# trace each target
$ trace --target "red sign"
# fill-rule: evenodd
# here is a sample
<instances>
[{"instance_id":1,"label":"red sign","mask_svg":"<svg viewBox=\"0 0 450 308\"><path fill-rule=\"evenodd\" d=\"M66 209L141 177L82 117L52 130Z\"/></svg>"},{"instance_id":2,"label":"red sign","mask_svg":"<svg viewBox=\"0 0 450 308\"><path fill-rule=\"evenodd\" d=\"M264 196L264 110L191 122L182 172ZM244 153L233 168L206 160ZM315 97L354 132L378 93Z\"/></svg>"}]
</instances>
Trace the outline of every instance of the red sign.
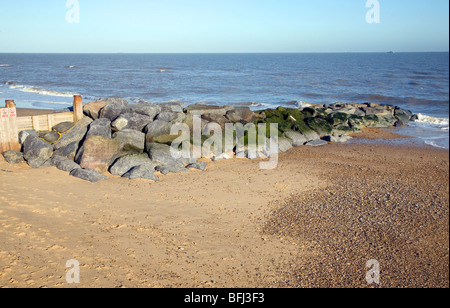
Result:
<instances>
[{"instance_id":1,"label":"red sign","mask_svg":"<svg viewBox=\"0 0 450 308\"><path fill-rule=\"evenodd\" d=\"M14 108L9 108L9 117L16 117L16 109Z\"/></svg>"},{"instance_id":2,"label":"red sign","mask_svg":"<svg viewBox=\"0 0 450 308\"><path fill-rule=\"evenodd\" d=\"M1 111L1 116L2 118L6 118L9 117L9 109L7 108L2 108Z\"/></svg>"}]
</instances>

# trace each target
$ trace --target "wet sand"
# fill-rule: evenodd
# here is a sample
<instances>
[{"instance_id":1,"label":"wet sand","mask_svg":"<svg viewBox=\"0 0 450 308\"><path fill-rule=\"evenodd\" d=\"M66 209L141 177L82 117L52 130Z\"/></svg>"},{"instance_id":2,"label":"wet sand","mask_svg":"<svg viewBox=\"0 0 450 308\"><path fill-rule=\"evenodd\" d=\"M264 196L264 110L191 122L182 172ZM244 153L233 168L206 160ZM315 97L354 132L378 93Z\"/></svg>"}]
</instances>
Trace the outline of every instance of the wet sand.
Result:
<instances>
[{"instance_id":1,"label":"wet sand","mask_svg":"<svg viewBox=\"0 0 450 308\"><path fill-rule=\"evenodd\" d=\"M237 159L210 163L206 171L160 176L161 181L129 180L112 176L106 181L93 184L72 177L56 168L32 169L25 164L9 165L0 157L0 287L231 287L449 287L448 209L449 203L449 151L423 147L390 146L385 144L331 144L320 148L299 147L280 155L278 168L273 170L259 170L259 160L252 161ZM381 285L366 283L366 261L377 259L381 267ZM66 281L66 262L73 258L80 262L80 284L70 286Z\"/></svg>"}]
</instances>

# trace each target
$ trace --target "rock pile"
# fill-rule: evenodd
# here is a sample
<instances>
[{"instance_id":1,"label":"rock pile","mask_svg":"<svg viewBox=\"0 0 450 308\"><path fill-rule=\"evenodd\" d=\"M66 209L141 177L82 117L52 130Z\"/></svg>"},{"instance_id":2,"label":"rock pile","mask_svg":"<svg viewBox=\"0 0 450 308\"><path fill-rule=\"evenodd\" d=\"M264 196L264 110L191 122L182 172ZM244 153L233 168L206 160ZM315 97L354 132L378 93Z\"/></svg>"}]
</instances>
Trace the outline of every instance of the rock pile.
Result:
<instances>
[{"instance_id":1,"label":"rock pile","mask_svg":"<svg viewBox=\"0 0 450 308\"><path fill-rule=\"evenodd\" d=\"M252 111L246 107L213 106L204 104L196 104L185 107L183 103L155 104L151 103L129 104L126 100L118 98L108 98L86 104L83 109L85 117L77 123L66 122L56 125L50 132L22 131L19 135L22 151L8 151L3 154L7 162L12 163L26 162L33 168L55 166L59 169L68 172L73 176L93 182L106 179L106 172L131 179L142 178L157 181L156 170L163 174L183 172L193 169L205 170L206 163L199 163L196 158L174 158L170 151L172 142L180 135L171 135L171 129L174 124L184 124L194 131L194 117L201 117L202 143L217 126L224 130L227 123L254 124L255 126L274 123L278 125L278 148L276 152L284 152L294 147L305 145L312 146L325 145L329 142L345 142L350 139L349 134L360 131L364 127L390 127L396 125L404 125L413 119L413 114L398 107L373 104L339 103L331 105L317 105L301 109L286 109L282 107L258 111ZM219 153L203 151L201 156L215 160L232 157L237 154L250 158L267 157L271 154L260 151L256 153L235 147L232 153ZM248 141L248 130L243 138ZM194 144L191 134L190 147Z\"/></svg>"}]
</instances>

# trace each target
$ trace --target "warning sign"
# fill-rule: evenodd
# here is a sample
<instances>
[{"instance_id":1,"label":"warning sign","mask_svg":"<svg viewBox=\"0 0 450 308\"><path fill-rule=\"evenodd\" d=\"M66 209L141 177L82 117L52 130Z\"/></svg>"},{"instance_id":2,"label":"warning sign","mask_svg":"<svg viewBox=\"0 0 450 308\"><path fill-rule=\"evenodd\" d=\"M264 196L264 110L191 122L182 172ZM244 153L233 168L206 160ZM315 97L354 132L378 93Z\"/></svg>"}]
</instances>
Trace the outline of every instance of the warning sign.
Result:
<instances>
[{"instance_id":1,"label":"warning sign","mask_svg":"<svg viewBox=\"0 0 450 308\"><path fill-rule=\"evenodd\" d=\"M9 117L9 109L7 108L2 108L1 111L1 116L2 118L6 118Z\"/></svg>"},{"instance_id":2,"label":"warning sign","mask_svg":"<svg viewBox=\"0 0 450 308\"><path fill-rule=\"evenodd\" d=\"M14 108L9 108L9 117L16 117L16 109Z\"/></svg>"}]
</instances>

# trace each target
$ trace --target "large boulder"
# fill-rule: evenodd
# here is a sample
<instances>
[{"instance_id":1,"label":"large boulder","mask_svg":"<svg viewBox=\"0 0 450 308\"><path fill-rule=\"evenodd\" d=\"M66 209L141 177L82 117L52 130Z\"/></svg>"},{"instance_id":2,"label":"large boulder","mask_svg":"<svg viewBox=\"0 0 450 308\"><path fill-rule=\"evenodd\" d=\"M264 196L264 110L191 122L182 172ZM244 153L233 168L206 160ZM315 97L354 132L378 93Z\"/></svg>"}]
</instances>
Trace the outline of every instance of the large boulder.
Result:
<instances>
[{"instance_id":1,"label":"large boulder","mask_svg":"<svg viewBox=\"0 0 450 308\"><path fill-rule=\"evenodd\" d=\"M156 118L156 120L159 120L167 122L171 122L177 119L178 115L177 113L168 111L162 111Z\"/></svg>"},{"instance_id":2,"label":"large boulder","mask_svg":"<svg viewBox=\"0 0 450 308\"><path fill-rule=\"evenodd\" d=\"M170 134L172 123L160 120L155 120L155 121L151 123L146 126L144 132L146 133L147 139L151 139L159 136L166 135Z\"/></svg>"},{"instance_id":3,"label":"large boulder","mask_svg":"<svg viewBox=\"0 0 450 308\"><path fill-rule=\"evenodd\" d=\"M113 121L123 113L127 112L129 107L128 108L128 103L125 99L117 98L110 98L106 99L102 99L102 101L106 102L106 105L101 109L99 114L99 118L106 118L113 122Z\"/></svg>"},{"instance_id":4,"label":"large boulder","mask_svg":"<svg viewBox=\"0 0 450 308\"><path fill-rule=\"evenodd\" d=\"M116 175L122 176L133 168L137 166L145 165L149 167L149 169L153 168L154 171L155 167L154 166L147 154L139 154L137 155L130 155L124 156L115 161L112 165L109 170L111 174Z\"/></svg>"},{"instance_id":5,"label":"large boulder","mask_svg":"<svg viewBox=\"0 0 450 308\"><path fill-rule=\"evenodd\" d=\"M124 129L131 129L139 131L143 131L143 130L149 123L153 122L153 118L149 116L140 114L138 113L124 113L126 114L122 114L112 122L112 128L116 131L120 131Z\"/></svg>"},{"instance_id":6,"label":"large boulder","mask_svg":"<svg viewBox=\"0 0 450 308\"><path fill-rule=\"evenodd\" d=\"M107 104L107 102L105 101L98 101L94 102L91 102L87 104L83 107L83 111L85 115L89 116L91 119L96 120L100 117L99 116L101 109L105 107Z\"/></svg>"},{"instance_id":7,"label":"large boulder","mask_svg":"<svg viewBox=\"0 0 450 308\"><path fill-rule=\"evenodd\" d=\"M49 143L53 144L56 143L59 139L61 135L58 132L54 131L39 131L38 133L38 137Z\"/></svg>"},{"instance_id":8,"label":"large boulder","mask_svg":"<svg viewBox=\"0 0 450 308\"><path fill-rule=\"evenodd\" d=\"M60 170L68 172L70 172L75 169L80 168L81 168L79 165L72 160L66 157L55 155L51 158L51 159L54 166Z\"/></svg>"},{"instance_id":9,"label":"large boulder","mask_svg":"<svg viewBox=\"0 0 450 308\"><path fill-rule=\"evenodd\" d=\"M235 107L234 109L227 111L226 117L232 122L235 123L239 122L244 123L250 123L255 121L257 117L257 115L252 111L251 111L249 107Z\"/></svg>"},{"instance_id":10,"label":"large boulder","mask_svg":"<svg viewBox=\"0 0 450 308\"><path fill-rule=\"evenodd\" d=\"M67 122L62 122L54 126L53 126L52 130L58 132L59 134L63 134L65 133L71 129L75 126L75 124L74 122L66 121Z\"/></svg>"},{"instance_id":11,"label":"large boulder","mask_svg":"<svg viewBox=\"0 0 450 308\"><path fill-rule=\"evenodd\" d=\"M87 168L103 173L107 171L112 163L117 159L121 152L121 145L119 141L114 139L106 138L99 136L93 136L88 138L80 149L75 159L75 160L83 169Z\"/></svg>"},{"instance_id":12,"label":"large boulder","mask_svg":"<svg viewBox=\"0 0 450 308\"><path fill-rule=\"evenodd\" d=\"M151 143L146 145L146 151L153 163L157 166L169 166L175 168L185 168L185 165L191 163L195 163L197 159L189 158L174 158L172 155L170 146L165 144Z\"/></svg>"},{"instance_id":13,"label":"large boulder","mask_svg":"<svg viewBox=\"0 0 450 308\"><path fill-rule=\"evenodd\" d=\"M289 130L284 133L286 137L290 139L292 141L292 145L295 147L298 147L303 145L307 142L309 141L304 135L298 132L292 131L293 130Z\"/></svg>"},{"instance_id":14,"label":"large boulder","mask_svg":"<svg viewBox=\"0 0 450 308\"><path fill-rule=\"evenodd\" d=\"M134 104L129 106L129 112L134 113L136 113L147 116L152 119L156 119L155 118L161 111L161 107L159 104L147 103L142 103L138 104Z\"/></svg>"},{"instance_id":15,"label":"large boulder","mask_svg":"<svg viewBox=\"0 0 450 308\"><path fill-rule=\"evenodd\" d=\"M54 146L56 150L58 150L69 145L73 143L77 143L79 144L84 138L88 130L88 126L94 121L91 118L87 117L83 117L73 128L61 136L61 137L58 141Z\"/></svg>"},{"instance_id":16,"label":"large boulder","mask_svg":"<svg viewBox=\"0 0 450 308\"><path fill-rule=\"evenodd\" d=\"M154 174L155 170L156 169L152 166L148 165L142 165L134 167L133 168L121 177L128 178L131 180L136 179L146 179L154 181L159 181L159 178Z\"/></svg>"},{"instance_id":17,"label":"large boulder","mask_svg":"<svg viewBox=\"0 0 450 308\"><path fill-rule=\"evenodd\" d=\"M23 151L23 145L28 136L33 136L37 137L37 131L33 129L29 130L26 130L20 131L18 135L19 139L19 143L21 146Z\"/></svg>"},{"instance_id":18,"label":"large boulder","mask_svg":"<svg viewBox=\"0 0 450 308\"><path fill-rule=\"evenodd\" d=\"M52 145L36 136L30 136L26 140L23 147L24 151L24 158L27 162L32 168L38 168L44 165L51 157L53 153L53 147Z\"/></svg>"},{"instance_id":19,"label":"large boulder","mask_svg":"<svg viewBox=\"0 0 450 308\"><path fill-rule=\"evenodd\" d=\"M220 115L225 116L227 112L226 108L222 106L207 105L205 104L200 103L196 104L190 105L184 109L187 114L197 115L210 114Z\"/></svg>"},{"instance_id":20,"label":"large boulder","mask_svg":"<svg viewBox=\"0 0 450 308\"><path fill-rule=\"evenodd\" d=\"M24 162L24 160L23 153L19 151L15 150L10 150L3 153L3 158L4 156L5 161L11 164L16 164Z\"/></svg>"},{"instance_id":21,"label":"large boulder","mask_svg":"<svg viewBox=\"0 0 450 308\"><path fill-rule=\"evenodd\" d=\"M101 118L103 119L98 119L89 124L88 130L86 135L86 139L92 136L100 136L106 138L111 138L112 131L111 128L111 122L110 120L106 118Z\"/></svg>"},{"instance_id":22,"label":"large boulder","mask_svg":"<svg viewBox=\"0 0 450 308\"><path fill-rule=\"evenodd\" d=\"M79 178L83 180L89 181L93 183L107 179L107 176L100 173L94 170L89 169L85 169L78 168L71 170L70 175Z\"/></svg>"},{"instance_id":23,"label":"large boulder","mask_svg":"<svg viewBox=\"0 0 450 308\"><path fill-rule=\"evenodd\" d=\"M54 151L54 155L56 156L60 156L65 157L73 161L74 160L79 148L79 141L75 141L75 142L69 144L65 146L61 147Z\"/></svg>"},{"instance_id":24,"label":"large boulder","mask_svg":"<svg viewBox=\"0 0 450 308\"><path fill-rule=\"evenodd\" d=\"M124 153L143 153L145 149L145 140L146 135L139 131L129 129L125 129L120 131L113 134L112 138L119 141L121 145L122 149Z\"/></svg>"}]
</instances>

